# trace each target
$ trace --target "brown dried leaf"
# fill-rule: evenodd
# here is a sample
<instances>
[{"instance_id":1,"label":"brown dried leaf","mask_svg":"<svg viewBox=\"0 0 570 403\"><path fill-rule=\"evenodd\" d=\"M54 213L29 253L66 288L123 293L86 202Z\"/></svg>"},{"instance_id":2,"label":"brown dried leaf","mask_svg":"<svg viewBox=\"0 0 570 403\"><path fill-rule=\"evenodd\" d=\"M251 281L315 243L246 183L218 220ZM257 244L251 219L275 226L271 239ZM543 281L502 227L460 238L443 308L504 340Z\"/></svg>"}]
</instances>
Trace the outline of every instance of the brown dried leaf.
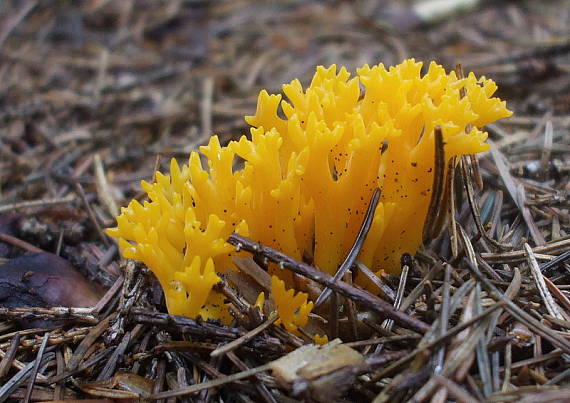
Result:
<instances>
[{"instance_id":1,"label":"brown dried leaf","mask_svg":"<svg viewBox=\"0 0 570 403\"><path fill-rule=\"evenodd\" d=\"M50 253L37 253L22 256L12 259L0 266L0 306L13 307L44 307L55 306L78 307L89 307L95 305L104 294L102 287L82 276L67 260ZM39 321L27 321L26 326L36 326L44 324Z\"/></svg>"}]
</instances>

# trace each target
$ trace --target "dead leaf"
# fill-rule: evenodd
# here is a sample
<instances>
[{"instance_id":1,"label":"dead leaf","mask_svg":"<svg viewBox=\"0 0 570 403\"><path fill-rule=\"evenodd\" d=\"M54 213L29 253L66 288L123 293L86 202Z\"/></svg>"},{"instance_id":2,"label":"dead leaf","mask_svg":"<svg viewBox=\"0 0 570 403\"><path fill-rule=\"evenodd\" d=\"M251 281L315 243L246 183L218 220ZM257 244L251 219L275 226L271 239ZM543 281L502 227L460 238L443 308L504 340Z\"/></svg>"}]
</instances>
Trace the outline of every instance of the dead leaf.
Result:
<instances>
[{"instance_id":1,"label":"dead leaf","mask_svg":"<svg viewBox=\"0 0 570 403\"><path fill-rule=\"evenodd\" d=\"M88 280L78 272L67 260L50 253L37 253L33 254L20 256L0 265L0 306L11 307L47 307L54 306L77 307L89 307L95 305L105 292L100 285ZM27 321L22 325L35 327L48 324L44 321Z\"/></svg>"}]
</instances>

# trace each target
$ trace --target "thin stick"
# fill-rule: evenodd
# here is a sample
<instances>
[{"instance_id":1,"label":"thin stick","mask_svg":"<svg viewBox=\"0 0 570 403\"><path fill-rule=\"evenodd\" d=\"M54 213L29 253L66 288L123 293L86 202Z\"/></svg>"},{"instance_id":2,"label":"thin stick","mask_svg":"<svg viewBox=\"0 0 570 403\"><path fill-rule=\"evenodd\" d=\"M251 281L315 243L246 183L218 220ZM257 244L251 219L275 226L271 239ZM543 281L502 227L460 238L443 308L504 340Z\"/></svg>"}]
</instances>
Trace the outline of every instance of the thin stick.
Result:
<instances>
[{"instance_id":1,"label":"thin stick","mask_svg":"<svg viewBox=\"0 0 570 403\"><path fill-rule=\"evenodd\" d=\"M45 252L45 251L37 247L17 238L7 234L1 233L0 234L0 241L2 241L21 248L30 252L35 253L40 253Z\"/></svg>"},{"instance_id":2,"label":"thin stick","mask_svg":"<svg viewBox=\"0 0 570 403\"><path fill-rule=\"evenodd\" d=\"M67 364L67 370L70 371L74 370L78 367L86 353L88 349L104 331L108 328L110 321L116 317L116 314L112 314L97 324L82 341L76 349L74 353Z\"/></svg>"},{"instance_id":3,"label":"thin stick","mask_svg":"<svg viewBox=\"0 0 570 403\"><path fill-rule=\"evenodd\" d=\"M69 203L75 200L75 196L73 194L64 197L50 198L18 202L14 203L0 205L0 214L17 210L29 208L45 207L49 206Z\"/></svg>"},{"instance_id":4,"label":"thin stick","mask_svg":"<svg viewBox=\"0 0 570 403\"><path fill-rule=\"evenodd\" d=\"M540 271L546 275L557 265L562 263L566 260L570 258L570 250L568 250L550 261L545 263L540 266Z\"/></svg>"},{"instance_id":5,"label":"thin stick","mask_svg":"<svg viewBox=\"0 0 570 403\"><path fill-rule=\"evenodd\" d=\"M467 264L471 272L475 277L489 293L491 297L497 300L502 301L506 304L506 308L514 318L525 324L536 333L545 339L546 339L553 345L561 349L566 353L570 353L570 342L564 339L550 329L547 328L532 316L524 311L508 298L485 277L481 273L478 269L469 262Z\"/></svg>"},{"instance_id":6,"label":"thin stick","mask_svg":"<svg viewBox=\"0 0 570 403\"><path fill-rule=\"evenodd\" d=\"M266 364L261 366L237 373L194 385L170 391L156 393L147 397L149 399L163 399L172 397L183 396L199 392L208 389L224 385L228 383L247 378L270 369L270 364Z\"/></svg>"},{"instance_id":7,"label":"thin stick","mask_svg":"<svg viewBox=\"0 0 570 403\"><path fill-rule=\"evenodd\" d=\"M260 333L262 332L273 324L279 319L279 315L275 315L270 318L255 328L238 338L230 342L219 347L210 353L210 357L217 357L226 354L252 339Z\"/></svg>"},{"instance_id":8,"label":"thin stick","mask_svg":"<svg viewBox=\"0 0 570 403\"><path fill-rule=\"evenodd\" d=\"M480 256L490 264L503 263L518 263L526 260L526 252L523 250L515 250L517 251L512 251L500 253L481 253ZM570 252L570 239L565 239L563 240L532 248L533 252L536 256L540 254L551 254L564 252L565 254ZM565 256L555 264L557 264L566 259L570 256ZM541 267L547 266L547 264L545 264ZM545 270L543 267L541 270Z\"/></svg>"},{"instance_id":9,"label":"thin stick","mask_svg":"<svg viewBox=\"0 0 570 403\"><path fill-rule=\"evenodd\" d=\"M382 372L376 374L371 378L370 382L375 382L391 374L392 372L414 359L417 355L432 349L442 343L447 342L450 338L483 319L493 312L505 305L501 301L480 314L475 316L451 329L443 335L409 353L381 371Z\"/></svg>"},{"instance_id":10,"label":"thin stick","mask_svg":"<svg viewBox=\"0 0 570 403\"><path fill-rule=\"evenodd\" d=\"M335 282L342 279L347 271L353 266L364 244L367 235L371 227L374 216L374 213L378 204L381 193L377 187L374 192L369 204L368 208L361 227L354 243L346 258L339 267L333 278ZM317 307L327 300L330 295L331 291L329 287L326 287L316 300L315 307Z\"/></svg>"},{"instance_id":11,"label":"thin stick","mask_svg":"<svg viewBox=\"0 0 570 403\"><path fill-rule=\"evenodd\" d=\"M396 310L389 304L375 296L365 291L349 285L342 281L336 281L329 275L271 248L259 244L249 239L237 234L231 234L228 240L228 243L254 254L259 254L276 263L281 267L306 277L322 285L327 286L348 298L352 299L357 303L367 307L388 318L392 319L401 326L418 332L423 334L429 330L429 326L425 323L402 312Z\"/></svg>"},{"instance_id":12,"label":"thin stick","mask_svg":"<svg viewBox=\"0 0 570 403\"><path fill-rule=\"evenodd\" d=\"M122 286L124 281L124 277L122 275L117 278L113 284L107 291L103 296L92 308L92 312L96 314L100 313L101 311L106 305L116 294L120 290Z\"/></svg>"},{"instance_id":13,"label":"thin stick","mask_svg":"<svg viewBox=\"0 0 570 403\"><path fill-rule=\"evenodd\" d=\"M365 265L361 262L357 260L356 265L359 271L363 274L373 283L377 286L381 295L384 299L388 299L390 301L395 301L396 295L392 289L378 276L373 272Z\"/></svg>"},{"instance_id":14,"label":"thin stick","mask_svg":"<svg viewBox=\"0 0 570 403\"><path fill-rule=\"evenodd\" d=\"M43 354L47 345L49 338L49 332L45 332L41 345L38 351L36 361L35 359L35 364L32 370L31 377L26 390L26 394L23 401L25 403L29 403L33 389L36 379L39 368L42 360Z\"/></svg>"},{"instance_id":15,"label":"thin stick","mask_svg":"<svg viewBox=\"0 0 570 403\"><path fill-rule=\"evenodd\" d=\"M96 217L83 189L83 188L79 182L75 182L75 187L86 208L89 217L92 223L95 227L98 235L101 240L105 245L107 247L111 246L109 240L104 233Z\"/></svg>"},{"instance_id":16,"label":"thin stick","mask_svg":"<svg viewBox=\"0 0 570 403\"><path fill-rule=\"evenodd\" d=\"M408 265L404 265L400 276L400 280L395 301L394 302L394 307L396 310L400 310L404 297L404 293L407 280L410 269ZM394 321L391 319L385 319L380 327L389 332L391 331L394 324ZM383 343L376 346L375 353L380 353L383 347Z\"/></svg>"},{"instance_id":17,"label":"thin stick","mask_svg":"<svg viewBox=\"0 0 570 403\"><path fill-rule=\"evenodd\" d=\"M0 318L12 319L28 319L37 318L47 320L70 320L94 324L98 323L99 319L92 315L92 308L58 307L45 308L41 307L0 307Z\"/></svg>"},{"instance_id":18,"label":"thin stick","mask_svg":"<svg viewBox=\"0 0 570 403\"><path fill-rule=\"evenodd\" d=\"M266 385L265 385L260 376L256 376L257 380L258 381L254 381L256 389L265 402L272 403L277 403L277 401ZM233 352L228 352L228 358L233 362L236 367L242 371L245 371L250 369L248 365L244 362Z\"/></svg>"}]
</instances>

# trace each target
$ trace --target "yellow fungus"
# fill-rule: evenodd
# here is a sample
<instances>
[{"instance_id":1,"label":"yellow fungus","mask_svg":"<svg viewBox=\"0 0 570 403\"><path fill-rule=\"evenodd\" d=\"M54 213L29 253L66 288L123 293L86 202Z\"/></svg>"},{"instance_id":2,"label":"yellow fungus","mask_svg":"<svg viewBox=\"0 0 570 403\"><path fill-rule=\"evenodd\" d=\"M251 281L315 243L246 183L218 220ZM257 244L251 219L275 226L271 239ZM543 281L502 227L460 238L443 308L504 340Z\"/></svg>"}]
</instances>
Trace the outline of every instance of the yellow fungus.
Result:
<instances>
[{"instance_id":1,"label":"yellow fungus","mask_svg":"<svg viewBox=\"0 0 570 403\"><path fill-rule=\"evenodd\" d=\"M276 305L279 318L276 322L277 325L281 324L289 331L299 335L298 327L307 325L308 320L308 316L313 307L313 302L307 302L308 294L301 292L296 293L293 289L286 290L285 286L285 282L274 275L272 276L271 291L272 297Z\"/></svg>"},{"instance_id":2,"label":"yellow fungus","mask_svg":"<svg viewBox=\"0 0 570 403\"><path fill-rule=\"evenodd\" d=\"M318 334L315 334L313 338L314 345L315 344L320 345L324 345L328 343L329 341L328 336L326 335L322 336Z\"/></svg>"},{"instance_id":3,"label":"yellow fungus","mask_svg":"<svg viewBox=\"0 0 570 403\"><path fill-rule=\"evenodd\" d=\"M422 63L410 59L387 69L382 65L361 67L353 78L345 68L318 67L309 87L304 89L297 79L282 87L287 100L261 90L255 115L245 118L251 126L251 135L222 147L215 135L201 150L209 165L204 169L198 153L191 153L188 164L181 167L173 160L168 175L157 173L155 184L141 184L151 200L141 204L134 200L120 212L116 227L107 232L118 238L124 256L144 262L156 275L165 291L169 313L216 318L228 323L231 319L220 295L211 289L218 274L233 268L231 257L237 252L225 241L233 231L299 259L309 255L320 270L333 275L353 244L374 189L381 188L382 195L374 214L372 226L359 258L362 262L375 271L399 272L401 254L414 254L421 245L423 228L431 197L434 169L434 127L441 126L446 162L455 156L477 153L489 149L482 126L511 114L504 102L492 96L497 87L493 81L470 74L461 80L432 61L425 74L421 73ZM278 277L293 287L289 272L270 266L275 281L273 295L280 312L285 312L282 304L301 298L288 293ZM233 170L233 164L236 157L243 159L243 169ZM287 325L282 315L284 326L293 329L300 324ZM310 302L302 310L308 314Z\"/></svg>"},{"instance_id":4,"label":"yellow fungus","mask_svg":"<svg viewBox=\"0 0 570 403\"><path fill-rule=\"evenodd\" d=\"M258 295L254 304L254 306L258 308L261 313L265 312L264 311L265 301L265 294L264 292L260 292Z\"/></svg>"}]
</instances>

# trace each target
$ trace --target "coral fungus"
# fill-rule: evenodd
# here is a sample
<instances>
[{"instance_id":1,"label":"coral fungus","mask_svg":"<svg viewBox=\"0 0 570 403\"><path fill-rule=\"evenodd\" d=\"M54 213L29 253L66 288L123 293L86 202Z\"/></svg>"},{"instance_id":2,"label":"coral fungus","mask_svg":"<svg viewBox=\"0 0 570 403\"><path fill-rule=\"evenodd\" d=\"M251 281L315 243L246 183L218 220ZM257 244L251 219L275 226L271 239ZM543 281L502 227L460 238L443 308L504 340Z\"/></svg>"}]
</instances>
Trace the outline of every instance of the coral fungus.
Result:
<instances>
[{"instance_id":1,"label":"coral fungus","mask_svg":"<svg viewBox=\"0 0 570 403\"><path fill-rule=\"evenodd\" d=\"M154 184L142 182L150 200L142 203L133 200L117 219L118 227L108 230L111 235L119 238L123 256L144 262L156 275L165 291L169 311L174 314L229 320L221 295L212 290L218 274L232 267L231 256L237 252L225 240L234 231L299 259L310 255L313 265L330 274L334 273L353 243L374 189L382 189L381 200L374 213L373 223L359 258L365 264L376 271L398 272L402 253L415 253L422 243L422 228L430 202L434 171L434 127L442 127L446 162L453 157L487 151L486 134L480 127L510 114L503 101L492 97L497 87L493 81L471 75L461 79L434 63L422 74L422 63L409 60L388 69L382 65L361 67L354 78L344 69L318 67L309 87L304 90L298 79L282 87L286 99L260 91L256 114L245 119L252 126L251 135L222 147L216 135L200 150L208 162L208 168L203 167L198 153L191 153L188 165L181 168L173 159L168 176L158 173ZM292 303L294 298L274 283L277 304ZM235 170L232 165L236 156L244 160L244 168ZM273 273L292 285L284 272L270 268ZM284 325L292 328L297 325L292 322Z\"/></svg>"},{"instance_id":2,"label":"coral fungus","mask_svg":"<svg viewBox=\"0 0 570 403\"><path fill-rule=\"evenodd\" d=\"M307 302L308 295L301 292L295 294L294 289L286 290L284 281L274 275L272 278L272 292L273 298L277 307L277 311L279 318L276 324L283 324L284 327L291 332L296 333L298 330L298 326L305 326L308 320L308 316L313 307L313 302Z\"/></svg>"}]
</instances>

